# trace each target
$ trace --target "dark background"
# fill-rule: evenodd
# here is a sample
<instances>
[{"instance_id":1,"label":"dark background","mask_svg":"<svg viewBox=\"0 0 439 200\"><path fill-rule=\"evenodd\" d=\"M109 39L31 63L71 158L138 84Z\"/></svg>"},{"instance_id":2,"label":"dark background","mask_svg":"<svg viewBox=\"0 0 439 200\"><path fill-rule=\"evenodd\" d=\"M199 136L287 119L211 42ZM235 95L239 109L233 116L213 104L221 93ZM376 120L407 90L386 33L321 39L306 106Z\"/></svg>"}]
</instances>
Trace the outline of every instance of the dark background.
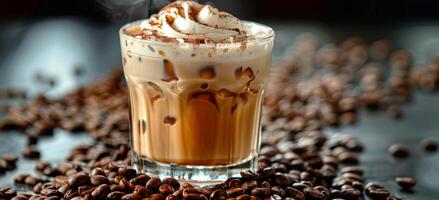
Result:
<instances>
[{"instance_id":1,"label":"dark background","mask_svg":"<svg viewBox=\"0 0 439 200\"><path fill-rule=\"evenodd\" d=\"M7 87L25 89L30 96L42 91L49 96L56 96L66 93L79 85L85 85L121 63L118 30L126 22L144 18L168 2L161 0L0 0L0 89ZM376 39L385 38L392 40L395 48L405 48L412 53L416 63L424 63L430 54L439 53L439 1L419 1L411 0L389 1L366 1L352 0L348 1L288 0L211 0L213 4L221 10L226 10L240 18L252 20L269 25L276 31L276 37L273 52L273 61L279 59L285 51L291 48L301 33L312 33L322 42L337 42L349 36L360 35L370 42ZM390 189L392 193L410 200L428 200L439 199L439 153L427 154L421 151L418 143L425 138L439 139L439 105L439 95L419 92L411 103L403 105L404 118L398 121L392 120L383 112L373 113L361 112L359 125L324 130L330 135L351 134L360 138L367 148L361 155L361 165L366 171L366 179L380 182ZM38 144L43 160L53 163L61 163L72 147L78 144L94 142L85 134L73 134L57 129L54 136L42 138ZM26 143L25 137L21 131L2 131L0 135L0 155L9 152L19 156ZM21 158L17 169L0 175L0 187L13 185L13 176L19 172L34 173L35 162ZM400 161L391 158L387 153L387 148L394 143L407 144L413 155L408 159ZM397 176L414 176L418 182L414 193L401 192L393 179ZM35 80L36 73L55 79L56 85L52 87ZM84 74L79 77L74 75L74 70L78 67L84 69ZM5 102L11 105L23 102ZM0 104L6 101L0 98Z\"/></svg>"},{"instance_id":2,"label":"dark background","mask_svg":"<svg viewBox=\"0 0 439 200\"><path fill-rule=\"evenodd\" d=\"M341 23L345 22L366 23L394 23L403 20L435 20L439 19L439 1L431 0L430 1L424 0L372 0L368 1L350 0L270 0L214 0L208 1L204 0L200 0L201 3L209 2L221 9L229 11L239 17L249 19L309 20L330 23ZM133 20L148 16L148 12L153 12L171 0L2 0L0 3L0 16L3 20L14 18L26 18L30 19L41 18L52 16L79 16L104 21L118 21Z\"/></svg>"}]
</instances>

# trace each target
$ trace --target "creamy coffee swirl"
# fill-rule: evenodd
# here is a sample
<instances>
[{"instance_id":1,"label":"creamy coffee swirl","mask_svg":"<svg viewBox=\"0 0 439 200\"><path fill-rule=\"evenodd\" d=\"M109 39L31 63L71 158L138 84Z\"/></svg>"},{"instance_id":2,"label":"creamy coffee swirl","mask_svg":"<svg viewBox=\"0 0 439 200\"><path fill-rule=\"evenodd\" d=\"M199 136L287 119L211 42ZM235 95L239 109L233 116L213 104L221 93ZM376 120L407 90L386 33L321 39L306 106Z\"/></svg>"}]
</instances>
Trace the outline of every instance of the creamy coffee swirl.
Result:
<instances>
[{"instance_id":1,"label":"creamy coffee swirl","mask_svg":"<svg viewBox=\"0 0 439 200\"><path fill-rule=\"evenodd\" d=\"M215 42L235 42L244 40L247 36L247 32L239 19L226 12L223 12L209 5L202 5L192 1L176 1L163 8L158 14L152 15L149 19L142 22L140 28L143 30L156 35L184 41L189 40L196 40L204 43Z\"/></svg>"}]
</instances>

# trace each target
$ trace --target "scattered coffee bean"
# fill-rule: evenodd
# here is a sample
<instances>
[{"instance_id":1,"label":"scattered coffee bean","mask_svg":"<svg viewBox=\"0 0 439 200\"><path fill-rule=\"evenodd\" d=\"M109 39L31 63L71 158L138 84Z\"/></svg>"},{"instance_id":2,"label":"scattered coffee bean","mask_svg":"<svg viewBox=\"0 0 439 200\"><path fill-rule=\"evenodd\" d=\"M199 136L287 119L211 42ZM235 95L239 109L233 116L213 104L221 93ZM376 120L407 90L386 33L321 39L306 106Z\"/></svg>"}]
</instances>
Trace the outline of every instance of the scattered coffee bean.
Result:
<instances>
[{"instance_id":1,"label":"scattered coffee bean","mask_svg":"<svg viewBox=\"0 0 439 200\"><path fill-rule=\"evenodd\" d=\"M22 154L24 158L33 159L38 159L40 157L40 153L35 146L27 146L22 152Z\"/></svg>"},{"instance_id":2,"label":"scattered coffee bean","mask_svg":"<svg viewBox=\"0 0 439 200\"><path fill-rule=\"evenodd\" d=\"M404 146L406 145L398 144L394 144L390 146L388 151L393 157L398 158L405 158L409 156L410 155L408 147Z\"/></svg>"},{"instance_id":3,"label":"scattered coffee bean","mask_svg":"<svg viewBox=\"0 0 439 200\"><path fill-rule=\"evenodd\" d=\"M12 188L6 187L8 188L0 188L0 199L10 199L16 196L17 194L16 190Z\"/></svg>"},{"instance_id":4,"label":"scattered coffee bean","mask_svg":"<svg viewBox=\"0 0 439 200\"><path fill-rule=\"evenodd\" d=\"M414 178L410 177L399 177L395 178L395 180L399 186L403 189L410 189L416 185L416 180Z\"/></svg>"},{"instance_id":5,"label":"scattered coffee bean","mask_svg":"<svg viewBox=\"0 0 439 200\"><path fill-rule=\"evenodd\" d=\"M421 141L421 145L423 150L427 152L433 152L437 151L438 147L438 143L435 141L431 139L425 139Z\"/></svg>"}]
</instances>

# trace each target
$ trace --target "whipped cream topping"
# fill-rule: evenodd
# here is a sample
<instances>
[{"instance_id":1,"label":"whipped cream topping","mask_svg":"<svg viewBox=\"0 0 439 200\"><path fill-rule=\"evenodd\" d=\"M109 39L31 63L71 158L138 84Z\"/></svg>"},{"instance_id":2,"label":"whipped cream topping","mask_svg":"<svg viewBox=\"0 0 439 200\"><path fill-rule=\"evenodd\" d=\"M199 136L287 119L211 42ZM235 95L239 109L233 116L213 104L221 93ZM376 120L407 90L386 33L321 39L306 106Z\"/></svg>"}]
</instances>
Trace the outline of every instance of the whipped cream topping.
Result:
<instances>
[{"instance_id":1,"label":"whipped cream topping","mask_svg":"<svg viewBox=\"0 0 439 200\"><path fill-rule=\"evenodd\" d=\"M227 12L223 12L209 5L202 5L192 1L177 1L166 6L157 14L151 16L150 19L146 20L141 23L140 28L149 35L154 35L176 39L182 42L189 40L194 41L198 41L203 43L218 42L233 42L245 40L247 36L247 32L240 20Z\"/></svg>"}]
</instances>

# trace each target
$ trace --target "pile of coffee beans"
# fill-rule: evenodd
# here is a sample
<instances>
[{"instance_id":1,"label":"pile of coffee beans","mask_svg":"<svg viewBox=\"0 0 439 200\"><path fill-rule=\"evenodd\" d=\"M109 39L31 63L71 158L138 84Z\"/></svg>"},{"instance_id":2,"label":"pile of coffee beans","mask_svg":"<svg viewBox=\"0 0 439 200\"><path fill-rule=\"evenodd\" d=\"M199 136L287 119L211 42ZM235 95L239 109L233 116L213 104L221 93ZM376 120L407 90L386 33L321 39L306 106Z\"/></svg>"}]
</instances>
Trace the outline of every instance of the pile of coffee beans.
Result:
<instances>
[{"instance_id":1,"label":"pile of coffee beans","mask_svg":"<svg viewBox=\"0 0 439 200\"><path fill-rule=\"evenodd\" d=\"M195 187L186 183L180 183L173 178L158 179L130 168L129 124L127 88L123 80L123 73L120 67L86 87L81 87L58 99L50 99L40 93L25 104L6 109L6 118L0 121L0 129L19 128L25 131L28 146L23 151L23 157L37 159L41 156L35 146L40 136L53 134L56 127L73 132L84 131L96 140L94 144L79 145L72 149L65 161L56 165L38 160L35 169L39 175L19 174L15 179L15 183L31 188L33 193L18 193L12 188L0 189L0 198L9 199L144 199L281 199L312 200L323 199L363 199L366 195L371 199L395 200L400 198L391 195L389 190L378 183L365 181L363 169L357 165L361 163L358 155L365 147L357 138L350 136L328 137L323 131L324 127L357 123L359 109L386 109L390 117L397 118L403 117L398 105L411 100L414 87L429 90L437 89L439 82L439 59L435 59L425 68L412 68L413 63L410 53L403 49L394 49L389 40L380 40L369 43L358 37L349 38L339 44L328 44L320 45L314 35L306 34L301 36L295 44L295 48L273 67L267 85L262 119L263 129L262 142L257 171L243 171L240 178L229 178L223 183L207 187ZM410 155L406 149L393 147L390 151L393 155L402 157ZM406 178L395 180L405 188L414 187L413 180ZM433 142L425 143L424 149L436 149Z\"/></svg>"}]
</instances>

